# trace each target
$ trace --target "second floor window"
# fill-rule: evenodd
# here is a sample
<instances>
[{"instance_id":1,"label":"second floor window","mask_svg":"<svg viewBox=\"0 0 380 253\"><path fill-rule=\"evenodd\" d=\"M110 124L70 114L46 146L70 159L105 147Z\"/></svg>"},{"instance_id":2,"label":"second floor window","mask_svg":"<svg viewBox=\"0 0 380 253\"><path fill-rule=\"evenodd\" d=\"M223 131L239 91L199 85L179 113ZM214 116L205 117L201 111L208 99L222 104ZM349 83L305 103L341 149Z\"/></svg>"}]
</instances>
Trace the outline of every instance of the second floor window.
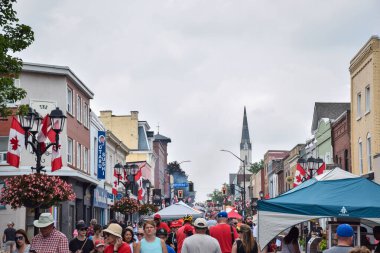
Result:
<instances>
[{"instance_id":1,"label":"second floor window","mask_svg":"<svg viewBox=\"0 0 380 253\"><path fill-rule=\"evenodd\" d=\"M361 176L363 173L363 158L362 145L362 141L363 140L359 139L358 146L358 152L359 166L359 170Z\"/></svg>"},{"instance_id":2,"label":"second floor window","mask_svg":"<svg viewBox=\"0 0 380 253\"><path fill-rule=\"evenodd\" d=\"M358 93L357 96L357 117L361 117L362 116L361 109L361 93Z\"/></svg>"},{"instance_id":3,"label":"second floor window","mask_svg":"<svg viewBox=\"0 0 380 253\"><path fill-rule=\"evenodd\" d=\"M370 102L371 104L370 97L370 88L368 85L365 90L365 110L366 114L368 111L369 113L371 109L370 106L371 108Z\"/></svg>"},{"instance_id":4,"label":"second floor window","mask_svg":"<svg viewBox=\"0 0 380 253\"><path fill-rule=\"evenodd\" d=\"M368 171L372 171L372 162L371 155L372 157L371 152L372 154L371 147L371 136L369 133L367 136L367 157Z\"/></svg>"},{"instance_id":5,"label":"second floor window","mask_svg":"<svg viewBox=\"0 0 380 253\"><path fill-rule=\"evenodd\" d=\"M67 90L67 111L71 114L73 114L73 93L72 89L68 87Z\"/></svg>"},{"instance_id":6,"label":"second floor window","mask_svg":"<svg viewBox=\"0 0 380 253\"><path fill-rule=\"evenodd\" d=\"M79 169L81 169L82 165L81 167L81 157L82 145L78 143L77 146L77 154L76 159L77 157L76 166Z\"/></svg>"},{"instance_id":7,"label":"second floor window","mask_svg":"<svg viewBox=\"0 0 380 253\"><path fill-rule=\"evenodd\" d=\"M77 99L77 120L80 122L82 122L82 100L80 96L78 94Z\"/></svg>"},{"instance_id":8,"label":"second floor window","mask_svg":"<svg viewBox=\"0 0 380 253\"><path fill-rule=\"evenodd\" d=\"M74 163L73 162L73 140L71 138L67 138L67 162L70 164Z\"/></svg>"}]
</instances>

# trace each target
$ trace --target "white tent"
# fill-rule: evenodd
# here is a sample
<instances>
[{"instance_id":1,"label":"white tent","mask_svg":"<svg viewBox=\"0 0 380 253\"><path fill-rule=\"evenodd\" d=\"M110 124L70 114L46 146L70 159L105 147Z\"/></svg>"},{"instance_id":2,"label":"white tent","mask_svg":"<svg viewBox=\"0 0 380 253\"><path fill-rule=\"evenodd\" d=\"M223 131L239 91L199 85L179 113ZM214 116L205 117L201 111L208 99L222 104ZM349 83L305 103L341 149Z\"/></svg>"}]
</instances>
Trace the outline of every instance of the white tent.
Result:
<instances>
[{"instance_id":1,"label":"white tent","mask_svg":"<svg viewBox=\"0 0 380 253\"><path fill-rule=\"evenodd\" d=\"M195 218L203 217L203 213L192 208L184 203L184 202L181 201L179 202L171 205L161 210L153 215L158 214L161 216L162 220L166 220L179 219L184 217L187 215L192 215L194 219Z\"/></svg>"}]
</instances>

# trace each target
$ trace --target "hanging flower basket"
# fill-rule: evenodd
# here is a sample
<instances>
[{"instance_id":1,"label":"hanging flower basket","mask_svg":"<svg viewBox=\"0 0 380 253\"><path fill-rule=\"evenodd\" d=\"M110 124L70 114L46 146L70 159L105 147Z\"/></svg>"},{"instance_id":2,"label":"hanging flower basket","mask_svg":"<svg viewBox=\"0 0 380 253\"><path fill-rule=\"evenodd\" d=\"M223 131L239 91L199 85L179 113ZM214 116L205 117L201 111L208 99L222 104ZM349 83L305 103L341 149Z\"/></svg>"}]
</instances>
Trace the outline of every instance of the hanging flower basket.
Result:
<instances>
[{"instance_id":1,"label":"hanging flower basket","mask_svg":"<svg viewBox=\"0 0 380 253\"><path fill-rule=\"evenodd\" d=\"M5 186L1 191L0 202L4 205L10 205L13 210L21 207L38 208L36 207L47 208L56 205L60 202L65 201L70 201L75 200L76 197L71 185L66 182L59 177L55 176L50 176L46 174L41 174L33 173L35 174L24 175L12 177L5 179Z\"/></svg>"},{"instance_id":2,"label":"hanging flower basket","mask_svg":"<svg viewBox=\"0 0 380 253\"><path fill-rule=\"evenodd\" d=\"M157 212L158 211L158 207L152 204L144 204L140 206L139 213L141 215L150 215Z\"/></svg>"},{"instance_id":3,"label":"hanging flower basket","mask_svg":"<svg viewBox=\"0 0 380 253\"><path fill-rule=\"evenodd\" d=\"M138 211L140 206L137 200L126 197L124 197L119 200L115 201L115 202L112 208L114 211L119 212L123 214L132 214Z\"/></svg>"}]
</instances>

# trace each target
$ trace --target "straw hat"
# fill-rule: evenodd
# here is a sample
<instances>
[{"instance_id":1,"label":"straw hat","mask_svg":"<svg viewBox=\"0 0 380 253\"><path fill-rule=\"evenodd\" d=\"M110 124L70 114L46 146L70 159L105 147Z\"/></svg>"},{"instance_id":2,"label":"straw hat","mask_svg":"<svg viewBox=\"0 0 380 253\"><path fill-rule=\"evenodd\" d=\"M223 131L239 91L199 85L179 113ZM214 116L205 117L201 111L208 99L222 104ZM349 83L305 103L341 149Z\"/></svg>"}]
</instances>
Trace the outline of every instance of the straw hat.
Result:
<instances>
[{"instance_id":1,"label":"straw hat","mask_svg":"<svg viewBox=\"0 0 380 253\"><path fill-rule=\"evenodd\" d=\"M108 229L104 229L103 232L104 232L114 235L118 237L121 237L122 231L122 227L120 225L115 223L111 223L107 228Z\"/></svg>"},{"instance_id":2,"label":"straw hat","mask_svg":"<svg viewBox=\"0 0 380 253\"><path fill-rule=\"evenodd\" d=\"M35 227L42 228L46 227L54 223L54 219L52 215L53 214L47 213L42 213L39 218L39 219L34 221L34 223L33 223Z\"/></svg>"}]
</instances>

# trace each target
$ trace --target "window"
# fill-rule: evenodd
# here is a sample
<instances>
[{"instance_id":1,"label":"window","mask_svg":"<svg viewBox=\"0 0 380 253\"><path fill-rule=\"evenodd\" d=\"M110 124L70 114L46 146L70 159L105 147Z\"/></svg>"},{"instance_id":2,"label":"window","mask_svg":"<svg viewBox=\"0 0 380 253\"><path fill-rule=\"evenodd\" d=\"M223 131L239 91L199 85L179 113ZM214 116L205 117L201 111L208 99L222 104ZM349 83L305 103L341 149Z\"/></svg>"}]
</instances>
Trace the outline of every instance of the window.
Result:
<instances>
[{"instance_id":1,"label":"window","mask_svg":"<svg viewBox=\"0 0 380 253\"><path fill-rule=\"evenodd\" d=\"M71 138L67 138L67 162L70 164L74 163L73 162L73 140Z\"/></svg>"},{"instance_id":2,"label":"window","mask_svg":"<svg viewBox=\"0 0 380 253\"><path fill-rule=\"evenodd\" d=\"M357 117L361 117L361 93L358 93L357 96Z\"/></svg>"},{"instance_id":3,"label":"window","mask_svg":"<svg viewBox=\"0 0 380 253\"><path fill-rule=\"evenodd\" d=\"M364 174L363 173L363 165L362 150L362 141L363 140L359 139L358 148L359 168L360 175Z\"/></svg>"},{"instance_id":4,"label":"window","mask_svg":"<svg viewBox=\"0 0 380 253\"><path fill-rule=\"evenodd\" d=\"M72 89L68 87L67 90L67 112L70 112L68 113L73 114L73 93Z\"/></svg>"},{"instance_id":5,"label":"window","mask_svg":"<svg viewBox=\"0 0 380 253\"><path fill-rule=\"evenodd\" d=\"M84 103L83 112L83 120L84 126L89 127L89 121L88 104L86 103Z\"/></svg>"},{"instance_id":6,"label":"window","mask_svg":"<svg viewBox=\"0 0 380 253\"><path fill-rule=\"evenodd\" d=\"M0 164L7 164L6 160L7 152L0 152Z\"/></svg>"},{"instance_id":7,"label":"window","mask_svg":"<svg viewBox=\"0 0 380 253\"><path fill-rule=\"evenodd\" d=\"M368 171L372 171L372 165L371 152L372 154L371 147L371 137L370 133L368 133L367 138L367 157Z\"/></svg>"},{"instance_id":8,"label":"window","mask_svg":"<svg viewBox=\"0 0 380 253\"><path fill-rule=\"evenodd\" d=\"M97 146L98 144L97 137L94 137L93 143L94 149L93 160L94 166L93 164L94 170L94 175L97 175L97 169L98 165L97 167L98 159L98 146Z\"/></svg>"},{"instance_id":9,"label":"window","mask_svg":"<svg viewBox=\"0 0 380 253\"><path fill-rule=\"evenodd\" d=\"M76 166L79 170L80 168L81 170L81 151L82 147L80 143L77 143L77 154L76 159L77 157Z\"/></svg>"},{"instance_id":10,"label":"window","mask_svg":"<svg viewBox=\"0 0 380 253\"><path fill-rule=\"evenodd\" d=\"M88 150L85 146L84 148L84 164L83 168L84 166L84 171L88 173L89 173L88 158Z\"/></svg>"},{"instance_id":11,"label":"window","mask_svg":"<svg viewBox=\"0 0 380 253\"><path fill-rule=\"evenodd\" d=\"M365 111L366 113L370 112L370 88L368 85L365 90Z\"/></svg>"},{"instance_id":12,"label":"window","mask_svg":"<svg viewBox=\"0 0 380 253\"><path fill-rule=\"evenodd\" d=\"M77 99L77 120L80 122L82 122L82 104L81 106L82 100L81 98L78 94Z\"/></svg>"}]
</instances>

